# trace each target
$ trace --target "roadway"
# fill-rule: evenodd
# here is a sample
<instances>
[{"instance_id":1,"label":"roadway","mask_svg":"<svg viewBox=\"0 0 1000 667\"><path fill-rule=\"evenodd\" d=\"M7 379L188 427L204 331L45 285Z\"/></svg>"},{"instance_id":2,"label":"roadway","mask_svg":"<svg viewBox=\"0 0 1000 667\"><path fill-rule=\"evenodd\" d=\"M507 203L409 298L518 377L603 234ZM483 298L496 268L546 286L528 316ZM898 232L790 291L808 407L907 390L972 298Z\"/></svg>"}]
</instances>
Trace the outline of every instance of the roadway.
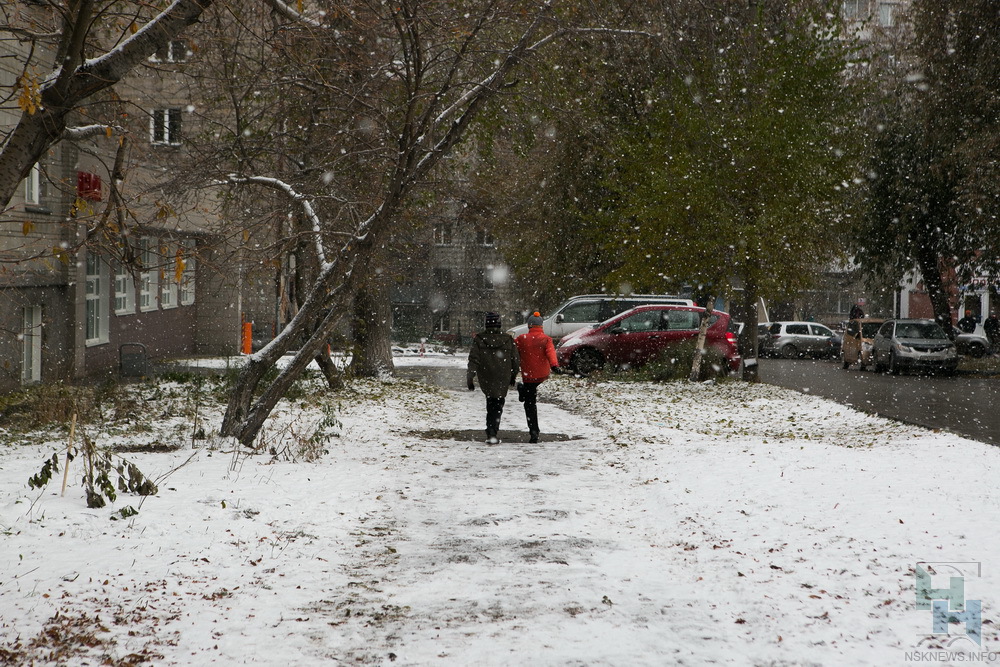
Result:
<instances>
[{"instance_id":1,"label":"roadway","mask_svg":"<svg viewBox=\"0 0 1000 667\"><path fill-rule=\"evenodd\" d=\"M810 360L760 359L758 368L761 381L831 399L858 409L917 425L945 430L991 444L1000 444L1000 377L966 375L960 374L952 377L928 375L891 375L887 373L843 369L839 361Z\"/></svg>"}]
</instances>

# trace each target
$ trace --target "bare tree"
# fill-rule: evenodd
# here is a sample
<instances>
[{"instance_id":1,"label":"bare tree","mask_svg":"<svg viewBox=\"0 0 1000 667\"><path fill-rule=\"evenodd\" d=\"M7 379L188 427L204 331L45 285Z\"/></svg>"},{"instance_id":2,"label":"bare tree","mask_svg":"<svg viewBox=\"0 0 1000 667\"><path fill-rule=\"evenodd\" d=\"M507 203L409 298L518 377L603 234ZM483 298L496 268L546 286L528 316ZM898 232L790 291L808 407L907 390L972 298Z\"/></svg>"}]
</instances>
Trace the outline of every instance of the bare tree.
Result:
<instances>
[{"instance_id":1,"label":"bare tree","mask_svg":"<svg viewBox=\"0 0 1000 667\"><path fill-rule=\"evenodd\" d=\"M355 14L355 21L364 21L364 28L387 27L382 39L394 36L388 59L381 66L381 78L388 81L398 103L394 109L367 107L375 122L384 122L392 139L371 152L386 160L375 200L369 203L370 211L345 238L335 235L344 220L328 225L310 199L267 177L233 175L230 182L283 188L313 222L319 273L295 317L276 338L249 359L231 396L221 431L250 446L274 405L315 356L343 316L355 292L366 280L365 264L375 260L398 221L409 196L462 139L486 102L512 83L509 76L534 49L553 39L558 27L553 24L546 5L540 6L524 20L515 3L486 3L476 15L463 14L437 4L415 1L389 8L373 7L371 14ZM298 347L291 361L274 380L261 386L265 375L285 353ZM330 239L342 239L328 251ZM511 34L514 25L521 25L520 33ZM546 25L551 32L538 37Z\"/></svg>"}]
</instances>

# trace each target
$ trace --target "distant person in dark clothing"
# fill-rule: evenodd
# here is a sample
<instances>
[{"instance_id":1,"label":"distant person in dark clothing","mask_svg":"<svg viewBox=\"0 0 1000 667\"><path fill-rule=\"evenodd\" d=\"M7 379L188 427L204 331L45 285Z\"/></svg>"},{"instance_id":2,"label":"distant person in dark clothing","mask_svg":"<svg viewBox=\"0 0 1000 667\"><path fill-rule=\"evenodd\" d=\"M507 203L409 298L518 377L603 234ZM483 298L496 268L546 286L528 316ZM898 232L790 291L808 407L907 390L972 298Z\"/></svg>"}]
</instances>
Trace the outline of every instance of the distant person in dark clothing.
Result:
<instances>
[{"instance_id":1,"label":"distant person in dark clothing","mask_svg":"<svg viewBox=\"0 0 1000 667\"><path fill-rule=\"evenodd\" d=\"M958 321L957 324L958 329L964 333L974 333L979 321L977 317L974 316L971 310L965 310L965 316Z\"/></svg>"},{"instance_id":2,"label":"distant person in dark clothing","mask_svg":"<svg viewBox=\"0 0 1000 667\"><path fill-rule=\"evenodd\" d=\"M864 311L860 305L861 304L855 303L850 310L849 315L849 319L861 319L865 317Z\"/></svg>"},{"instance_id":3,"label":"distant person in dark clothing","mask_svg":"<svg viewBox=\"0 0 1000 667\"><path fill-rule=\"evenodd\" d=\"M469 390L475 390L474 379L478 377L480 388L486 397L487 408L486 427L486 440L490 445L499 443L498 433L506 395L510 387L515 385L517 375L520 369L518 352L513 339L510 335L502 332L500 316L495 313L488 313L485 317L485 331L475 335L469 355L467 369L467 386Z\"/></svg>"},{"instance_id":4,"label":"distant person in dark clothing","mask_svg":"<svg viewBox=\"0 0 1000 667\"><path fill-rule=\"evenodd\" d=\"M990 343L992 353L997 353L1000 349L1000 318L994 313L989 316L984 323L984 329Z\"/></svg>"},{"instance_id":5,"label":"distant person in dark clothing","mask_svg":"<svg viewBox=\"0 0 1000 667\"><path fill-rule=\"evenodd\" d=\"M515 341L519 353L521 368L522 382L517 385L519 400L523 402L529 434L529 442L537 443L540 432L537 413L537 387L548 378L551 371L559 367L552 339L543 331L543 320L539 312L535 312L526 319L529 331L517 337Z\"/></svg>"}]
</instances>

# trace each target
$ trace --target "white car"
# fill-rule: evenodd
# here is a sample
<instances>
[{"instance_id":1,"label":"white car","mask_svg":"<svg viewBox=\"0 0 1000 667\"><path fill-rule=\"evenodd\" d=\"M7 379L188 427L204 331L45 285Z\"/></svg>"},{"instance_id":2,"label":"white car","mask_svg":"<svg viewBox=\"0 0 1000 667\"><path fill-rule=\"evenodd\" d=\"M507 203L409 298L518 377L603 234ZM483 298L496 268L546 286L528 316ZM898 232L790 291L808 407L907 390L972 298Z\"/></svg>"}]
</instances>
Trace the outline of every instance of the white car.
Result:
<instances>
[{"instance_id":1,"label":"white car","mask_svg":"<svg viewBox=\"0 0 1000 667\"><path fill-rule=\"evenodd\" d=\"M574 296L565 302L543 319L543 331L557 342L563 337L581 328L594 326L623 312L642 305L665 305L696 306L692 300L672 295L647 295L633 294L629 296L600 294ZM528 331L526 323L512 328L506 331L515 337Z\"/></svg>"},{"instance_id":2,"label":"white car","mask_svg":"<svg viewBox=\"0 0 1000 667\"><path fill-rule=\"evenodd\" d=\"M832 358L838 356L840 351L839 339L833 331L824 325L814 322L801 321L797 322L774 322L770 323L767 336L765 340L764 350L767 355L776 355L786 358L796 358L804 356Z\"/></svg>"}]
</instances>

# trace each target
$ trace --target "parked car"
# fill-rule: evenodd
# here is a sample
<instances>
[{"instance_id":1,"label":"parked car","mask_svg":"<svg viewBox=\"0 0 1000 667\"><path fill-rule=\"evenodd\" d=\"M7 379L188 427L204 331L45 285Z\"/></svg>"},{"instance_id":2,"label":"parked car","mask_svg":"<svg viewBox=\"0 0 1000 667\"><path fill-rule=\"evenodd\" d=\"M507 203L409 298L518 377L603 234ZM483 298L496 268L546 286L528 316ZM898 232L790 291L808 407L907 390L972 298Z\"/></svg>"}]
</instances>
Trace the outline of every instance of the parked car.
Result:
<instances>
[{"instance_id":1,"label":"parked car","mask_svg":"<svg viewBox=\"0 0 1000 667\"><path fill-rule=\"evenodd\" d=\"M774 322L770 324L764 347L766 355L779 355L785 358L793 358L807 356L833 358L839 353L839 339L832 330L821 324L810 322Z\"/></svg>"},{"instance_id":2,"label":"parked car","mask_svg":"<svg viewBox=\"0 0 1000 667\"><path fill-rule=\"evenodd\" d=\"M765 350L771 324L770 322L758 323L758 338L757 342L758 348L758 356L766 356L766 350Z\"/></svg>"},{"instance_id":3,"label":"parked car","mask_svg":"<svg viewBox=\"0 0 1000 667\"><path fill-rule=\"evenodd\" d=\"M977 324L976 329L972 332L968 333L962 332L957 333L955 340L957 349L960 354L967 355L977 358L985 356L990 352L991 348L990 342L982 324Z\"/></svg>"},{"instance_id":4,"label":"parked car","mask_svg":"<svg viewBox=\"0 0 1000 667\"><path fill-rule=\"evenodd\" d=\"M627 296L606 295L581 295L572 297L557 308L543 320L543 331L557 342L563 337L581 328L592 327L616 315L641 305L660 304L667 305L696 306L692 300L672 295L645 295L635 294ZM508 333L515 337L528 331L527 325L523 324L509 329Z\"/></svg>"},{"instance_id":5,"label":"parked car","mask_svg":"<svg viewBox=\"0 0 1000 667\"><path fill-rule=\"evenodd\" d=\"M940 325L930 319L897 319L884 322L874 337L872 344L871 360L875 370L880 371L887 368L891 373L896 374L909 369L919 369L952 374L958 367L958 352L955 344Z\"/></svg>"},{"instance_id":6,"label":"parked car","mask_svg":"<svg viewBox=\"0 0 1000 667\"><path fill-rule=\"evenodd\" d=\"M771 322L760 322L757 327L757 354L759 358L765 356L764 346ZM731 321L729 329L732 332L739 338L745 327L745 323Z\"/></svg>"},{"instance_id":7,"label":"parked car","mask_svg":"<svg viewBox=\"0 0 1000 667\"><path fill-rule=\"evenodd\" d=\"M648 305L631 309L593 327L580 329L564 337L556 349L560 366L569 368L579 375L586 375L609 364L616 367L643 365L671 346L692 339L699 333L700 315L705 309L695 306ZM738 370L741 362L735 333L728 331L730 317L726 312L714 311L710 317L705 344L718 351L726 360L730 371Z\"/></svg>"},{"instance_id":8,"label":"parked car","mask_svg":"<svg viewBox=\"0 0 1000 667\"><path fill-rule=\"evenodd\" d=\"M871 363L872 340L885 320L880 318L851 319L847 324L842 341L841 358L844 369L848 369L851 365L857 363L862 370Z\"/></svg>"}]
</instances>

